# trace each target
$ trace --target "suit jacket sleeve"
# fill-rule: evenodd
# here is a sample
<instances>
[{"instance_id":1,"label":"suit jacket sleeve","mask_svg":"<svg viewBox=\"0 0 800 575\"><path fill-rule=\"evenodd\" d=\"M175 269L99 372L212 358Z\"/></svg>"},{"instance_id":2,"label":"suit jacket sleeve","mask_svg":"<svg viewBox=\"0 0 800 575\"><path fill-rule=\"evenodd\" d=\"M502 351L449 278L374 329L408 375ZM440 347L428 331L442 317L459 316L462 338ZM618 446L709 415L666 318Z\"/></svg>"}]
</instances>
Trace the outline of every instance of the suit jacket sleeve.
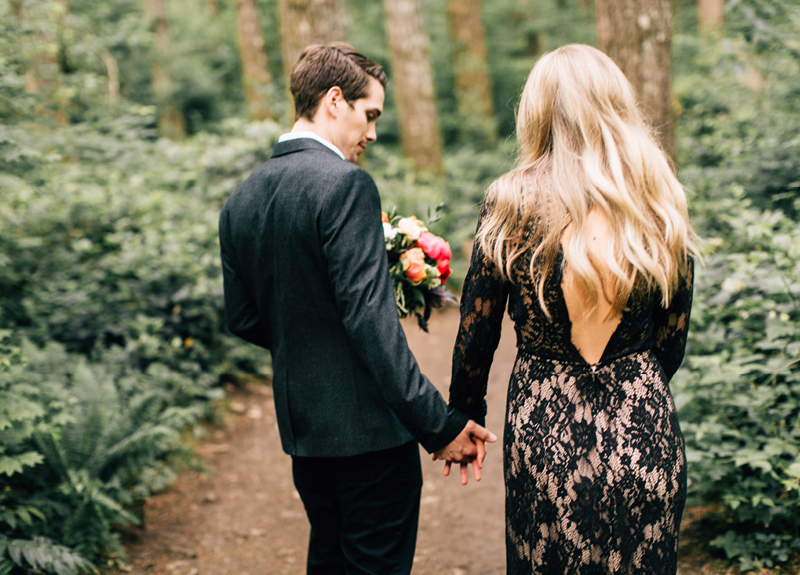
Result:
<instances>
[{"instance_id":1,"label":"suit jacket sleeve","mask_svg":"<svg viewBox=\"0 0 800 575\"><path fill-rule=\"evenodd\" d=\"M447 405L437 390L420 372L416 361L408 348L406 338L399 321L388 267L380 215L380 200L376 186L368 174L361 169L348 172L341 184L329 193L320 208L319 227L323 253L339 311L351 344L379 387L380 392L400 421L428 452L437 451L454 439L467 423L467 416Z\"/></svg>"},{"instance_id":2,"label":"suit jacket sleeve","mask_svg":"<svg viewBox=\"0 0 800 575\"><path fill-rule=\"evenodd\" d=\"M224 208L219 221L221 257L223 276L225 310L227 327L231 333L249 342L267 349L271 348L269 333L259 313L255 298L248 291L242 279L237 272L234 260L235 255L230 246L228 212Z\"/></svg>"}]
</instances>

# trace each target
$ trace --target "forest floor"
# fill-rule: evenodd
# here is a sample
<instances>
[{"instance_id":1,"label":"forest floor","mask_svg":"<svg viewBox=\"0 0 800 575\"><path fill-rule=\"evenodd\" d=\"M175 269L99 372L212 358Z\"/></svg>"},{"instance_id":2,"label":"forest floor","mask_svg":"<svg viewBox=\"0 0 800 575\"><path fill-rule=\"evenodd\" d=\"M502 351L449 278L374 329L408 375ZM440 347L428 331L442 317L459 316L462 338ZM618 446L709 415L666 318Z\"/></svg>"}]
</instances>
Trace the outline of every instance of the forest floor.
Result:
<instances>
[{"instance_id":1,"label":"forest floor","mask_svg":"<svg viewBox=\"0 0 800 575\"><path fill-rule=\"evenodd\" d=\"M184 470L167 492L149 498L145 506L145 528L126 532L125 539L129 562L121 569L108 572L143 575L304 575L309 528L301 502L292 482L290 457L281 450L270 386L250 384L229 389L229 414L195 446L207 471ZM506 386L516 353L513 327L507 318L489 381L487 427L499 435L498 443L490 446L481 482L461 486L457 472L443 478L442 462L435 462L422 450L424 482L414 575L505 575L504 525L504 495L501 448ZM457 309L449 309L432 317L427 334L418 329L415 322L409 321L404 326L413 351L423 371L446 397L451 372L451 355L459 320ZM701 510L688 509L683 522L679 575L701 575L733 573L706 552L707 541L698 525Z\"/></svg>"}]
</instances>

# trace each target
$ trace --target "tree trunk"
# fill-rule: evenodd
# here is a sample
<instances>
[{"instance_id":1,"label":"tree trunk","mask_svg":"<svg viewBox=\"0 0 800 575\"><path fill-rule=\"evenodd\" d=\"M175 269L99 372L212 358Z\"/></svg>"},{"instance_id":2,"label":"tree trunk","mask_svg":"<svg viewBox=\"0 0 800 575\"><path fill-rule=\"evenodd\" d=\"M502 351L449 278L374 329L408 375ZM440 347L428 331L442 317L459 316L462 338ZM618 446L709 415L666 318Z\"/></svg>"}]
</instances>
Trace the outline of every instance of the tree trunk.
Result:
<instances>
[{"instance_id":1,"label":"tree trunk","mask_svg":"<svg viewBox=\"0 0 800 575\"><path fill-rule=\"evenodd\" d=\"M698 11L700 28L706 30L723 25L724 17L723 11L724 5L724 0L698 0Z\"/></svg>"},{"instance_id":2,"label":"tree trunk","mask_svg":"<svg viewBox=\"0 0 800 575\"><path fill-rule=\"evenodd\" d=\"M492 93L488 70L484 31L480 16L481 0L448 0L447 11L450 27L451 40L453 45L453 60L455 75L455 88L458 110L470 131L475 130L486 145L493 145L496 139L496 131Z\"/></svg>"},{"instance_id":3,"label":"tree trunk","mask_svg":"<svg viewBox=\"0 0 800 575\"><path fill-rule=\"evenodd\" d=\"M186 136L185 121L181 112L174 100L173 93L174 88L172 79L160 62L155 62L153 69L153 85L156 99L160 109L158 127L160 135L172 139L180 139ZM144 0L145 15L153 20L156 44L160 59L167 60L170 53L170 45L166 12L164 0Z\"/></svg>"},{"instance_id":4,"label":"tree trunk","mask_svg":"<svg viewBox=\"0 0 800 575\"><path fill-rule=\"evenodd\" d=\"M284 68L288 79L295 64L304 48L313 44L325 44L336 41L346 41L346 12L344 0L280 0L282 45L284 58Z\"/></svg>"},{"instance_id":5,"label":"tree trunk","mask_svg":"<svg viewBox=\"0 0 800 575\"><path fill-rule=\"evenodd\" d=\"M111 53L104 49L101 51L101 58L106 67L108 79L109 105L113 109L119 101L120 86L119 81L119 72L116 60Z\"/></svg>"},{"instance_id":6,"label":"tree trunk","mask_svg":"<svg viewBox=\"0 0 800 575\"><path fill-rule=\"evenodd\" d=\"M39 115L53 118L60 124L68 123L67 109L70 101L61 90L63 73L66 72L66 55L62 36L65 26L65 17L68 11L67 0L60 0L50 5L26 6L22 0L12 0L11 5L13 14L21 22L28 21L33 25L29 30L31 46L36 44L36 48L26 50L22 72L25 79L25 88L27 92L39 95L35 108Z\"/></svg>"},{"instance_id":7,"label":"tree trunk","mask_svg":"<svg viewBox=\"0 0 800 575\"><path fill-rule=\"evenodd\" d=\"M392 59L393 83L395 90L400 126L402 148L405 156L415 161L417 171L431 170L438 175L442 174L441 159L441 143L437 120L431 67L428 57L428 39L424 29L419 0L384 0L387 28Z\"/></svg>"},{"instance_id":8,"label":"tree trunk","mask_svg":"<svg viewBox=\"0 0 800 575\"><path fill-rule=\"evenodd\" d=\"M68 0L57 0L58 11L57 22L58 53L57 58L61 73L69 73L71 70L68 60L68 42L72 39L73 33L68 21L69 13L69 7Z\"/></svg>"},{"instance_id":9,"label":"tree trunk","mask_svg":"<svg viewBox=\"0 0 800 575\"><path fill-rule=\"evenodd\" d=\"M248 107L249 117L253 120L262 120L274 117L269 108L269 96L272 82L272 78L268 68L268 62L264 49L265 43L260 30L256 5L254 0L236 0L239 44L242 62L243 80Z\"/></svg>"},{"instance_id":10,"label":"tree trunk","mask_svg":"<svg viewBox=\"0 0 800 575\"><path fill-rule=\"evenodd\" d=\"M315 44L325 44L336 41L347 41L345 0L280 0L282 47L287 93L289 89L291 72L305 47ZM290 92L288 96L290 119L294 117L293 101Z\"/></svg>"},{"instance_id":11,"label":"tree trunk","mask_svg":"<svg viewBox=\"0 0 800 575\"><path fill-rule=\"evenodd\" d=\"M57 46L57 53L54 58L58 68L58 75L54 78L55 94L59 93L63 75L71 72L68 59L68 43L72 38L73 32L69 23L69 5L68 0L58 0L55 6L56 14L56 37L55 42ZM57 97L58 103L58 109L55 116L57 122L61 124L67 124L69 120L68 117L68 110L70 103L70 97L62 95Z\"/></svg>"},{"instance_id":12,"label":"tree trunk","mask_svg":"<svg viewBox=\"0 0 800 575\"><path fill-rule=\"evenodd\" d=\"M598 46L616 62L634 86L644 113L657 133L662 147L670 157L675 158L676 150L674 134L670 52L671 44L671 15L668 0L596 0L596 11L598 38Z\"/></svg>"}]
</instances>

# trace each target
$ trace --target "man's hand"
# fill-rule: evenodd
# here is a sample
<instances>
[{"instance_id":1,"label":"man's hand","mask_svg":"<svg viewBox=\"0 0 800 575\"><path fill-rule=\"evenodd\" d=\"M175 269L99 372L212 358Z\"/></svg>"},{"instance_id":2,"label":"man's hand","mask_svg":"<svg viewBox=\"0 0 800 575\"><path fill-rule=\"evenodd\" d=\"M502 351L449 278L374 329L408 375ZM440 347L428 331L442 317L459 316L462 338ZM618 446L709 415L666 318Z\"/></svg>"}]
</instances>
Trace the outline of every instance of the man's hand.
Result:
<instances>
[{"instance_id":1,"label":"man's hand","mask_svg":"<svg viewBox=\"0 0 800 575\"><path fill-rule=\"evenodd\" d=\"M461 464L461 481L464 486L468 483L468 463L473 463L473 473L476 481L480 481L481 477L480 471L486 454L485 442L493 443L498 439L495 435L470 419L460 434L445 447L433 454L433 460L442 459L446 461L443 475L448 476L453 462Z\"/></svg>"}]
</instances>

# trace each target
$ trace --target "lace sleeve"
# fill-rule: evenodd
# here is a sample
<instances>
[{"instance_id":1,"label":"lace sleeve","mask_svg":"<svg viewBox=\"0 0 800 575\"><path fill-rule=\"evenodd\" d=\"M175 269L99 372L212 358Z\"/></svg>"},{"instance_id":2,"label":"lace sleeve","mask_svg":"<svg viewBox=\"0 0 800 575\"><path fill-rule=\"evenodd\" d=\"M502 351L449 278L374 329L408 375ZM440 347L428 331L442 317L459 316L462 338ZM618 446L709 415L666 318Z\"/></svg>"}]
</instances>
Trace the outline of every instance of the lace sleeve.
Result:
<instances>
[{"instance_id":1,"label":"lace sleeve","mask_svg":"<svg viewBox=\"0 0 800 575\"><path fill-rule=\"evenodd\" d=\"M694 262L690 256L685 272L680 278L678 287L668 308L657 307L653 315L654 353L659 361L669 381L678 369L683 359L685 351L693 296Z\"/></svg>"},{"instance_id":2,"label":"lace sleeve","mask_svg":"<svg viewBox=\"0 0 800 575\"><path fill-rule=\"evenodd\" d=\"M486 408L485 398L490 367L501 335L501 327L510 285L502 277L496 265L489 259L476 242L473 248L469 270L464 282L460 307L461 321L453 355L452 378L450 388L450 405L460 410L482 426L485 422ZM478 230L487 215L488 209L485 201L479 219Z\"/></svg>"}]
</instances>

